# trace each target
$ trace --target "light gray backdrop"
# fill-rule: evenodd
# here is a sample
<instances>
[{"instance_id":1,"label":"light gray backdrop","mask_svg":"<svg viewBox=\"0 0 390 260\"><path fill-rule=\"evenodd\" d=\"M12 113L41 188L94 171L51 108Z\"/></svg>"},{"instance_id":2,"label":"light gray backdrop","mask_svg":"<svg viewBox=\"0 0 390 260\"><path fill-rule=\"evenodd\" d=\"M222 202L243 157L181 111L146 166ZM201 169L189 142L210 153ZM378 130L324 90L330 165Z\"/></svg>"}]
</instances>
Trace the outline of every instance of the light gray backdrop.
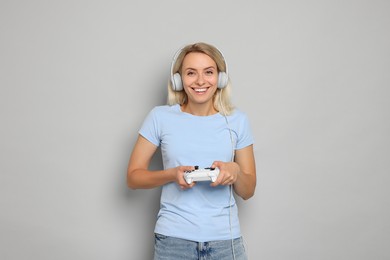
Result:
<instances>
[{"instance_id":1,"label":"light gray backdrop","mask_svg":"<svg viewBox=\"0 0 390 260\"><path fill-rule=\"evenodd\" d=\"M214 44L224 52L230 68L235 104L249 115L256 141L255 154L257 162L258 184L255 196L248 201L239 200L241 225L250 259L279 260L390 259L389 160L390 14L390 2L374 0L338 1L216 1L211 0L187 1L183 0L151 1L86 1L0 0L0 114L1 118L0 137L0 260L36 259L43 260L84 259L151 259L153 248L153 228L158 207L159 189L130 191L126 185L127 162L139 128L145 116L153 106L164 104L171 59L177 49L188 43L204 41ZM158 154L150 167L157 169L162 166Z\"/></svg>"}]
</instances>

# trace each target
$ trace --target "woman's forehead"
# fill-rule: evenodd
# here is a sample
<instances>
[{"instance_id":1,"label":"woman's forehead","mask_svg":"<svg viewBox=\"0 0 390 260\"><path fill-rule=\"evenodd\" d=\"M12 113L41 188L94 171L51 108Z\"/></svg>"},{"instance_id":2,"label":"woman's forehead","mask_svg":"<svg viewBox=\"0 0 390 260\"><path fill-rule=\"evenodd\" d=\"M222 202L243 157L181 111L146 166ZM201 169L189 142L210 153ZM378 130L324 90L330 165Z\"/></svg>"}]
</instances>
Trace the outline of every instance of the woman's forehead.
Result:
<instances>
[{"instance_id":1,"label":"woman's forehead","mask_svg":"<svg viewBox=\"0 0 390 260\"><path fill-rule=\"evenodd\" d=\"M194 68L205 68L212 67L217 68L216 62L209 56L206 54L198 52L191 52L186 55L183 60L182 67L183 69Z\"/></svg>"}]
</instances>

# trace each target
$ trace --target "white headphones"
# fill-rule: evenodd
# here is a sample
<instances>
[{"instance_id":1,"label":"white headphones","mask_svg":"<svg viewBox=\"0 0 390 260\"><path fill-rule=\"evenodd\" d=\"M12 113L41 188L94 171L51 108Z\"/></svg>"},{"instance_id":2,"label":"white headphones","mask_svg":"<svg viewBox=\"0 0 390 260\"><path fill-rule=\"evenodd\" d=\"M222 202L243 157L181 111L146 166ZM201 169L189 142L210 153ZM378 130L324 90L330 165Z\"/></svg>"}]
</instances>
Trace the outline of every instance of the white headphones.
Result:
<instances>
[{"instance_id":1,"label":"white headphones","mask_svg":"<svg viewBox=\"0 0 390 260\"><path fill-rule=\"evenodd\" d=\"M182 91L183 89L183 85L182 81L181 76L178 72L174 74L173 73L173 68L176 62L178 57L182 52L185 47L179 49L174 56L174 57L171 64L171 82L173 91ZM228 68L227 63L223 54L220 50L216 48L221 55L224 61L226 69L226 72L220 71L218 74L218 88L221 89L225 88L227 85L229 80L228 73Z\"/></svg>"}]
</instances>

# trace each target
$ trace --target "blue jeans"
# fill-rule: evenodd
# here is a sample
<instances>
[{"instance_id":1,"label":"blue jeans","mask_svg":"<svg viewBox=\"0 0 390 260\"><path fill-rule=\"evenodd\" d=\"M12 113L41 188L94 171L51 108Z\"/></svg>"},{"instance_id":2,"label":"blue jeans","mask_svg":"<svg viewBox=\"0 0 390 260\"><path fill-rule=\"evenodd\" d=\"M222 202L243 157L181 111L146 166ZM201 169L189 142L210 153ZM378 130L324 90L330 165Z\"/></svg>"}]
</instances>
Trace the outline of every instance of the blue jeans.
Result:
<instances>
[{"instance_id":1,"label":"blue jeans","mask_svg":"<svg viewBox=\"0 0 390 260\"><path fill-rule=\"evenodd\" d=\"M242 237L233 240L234 250L234 255L233 257L232 240L225 240L205 242L197 242L156 234L155 235L155 245L154 260L234 260L247 260L247 258Z\"/></svg>"}]
</instances>

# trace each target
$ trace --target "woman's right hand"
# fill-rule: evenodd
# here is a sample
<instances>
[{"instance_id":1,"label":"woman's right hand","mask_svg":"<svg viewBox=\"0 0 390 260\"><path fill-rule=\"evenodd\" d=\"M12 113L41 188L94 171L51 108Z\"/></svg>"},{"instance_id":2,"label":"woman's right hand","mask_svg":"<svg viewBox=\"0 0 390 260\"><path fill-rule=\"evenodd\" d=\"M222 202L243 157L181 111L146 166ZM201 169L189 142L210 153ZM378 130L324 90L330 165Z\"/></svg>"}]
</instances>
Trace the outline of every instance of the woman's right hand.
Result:
<instances>
[{"instance_id":1,"label":"woman's right hand","mask_svg":"<svg viewBox=\"0 0 390 260\"><path fill-rule=\"evenodd\" d=\"M174 177L175 181L183 191L184 190L194 187L193 186L197 183L193 182L190 184L187 183L184 178L184 174L186 171L190 171L195 170L195 167L193 166L177 166L179 167L172 168L172 173Z\"/></svg>"}]
</instances>

